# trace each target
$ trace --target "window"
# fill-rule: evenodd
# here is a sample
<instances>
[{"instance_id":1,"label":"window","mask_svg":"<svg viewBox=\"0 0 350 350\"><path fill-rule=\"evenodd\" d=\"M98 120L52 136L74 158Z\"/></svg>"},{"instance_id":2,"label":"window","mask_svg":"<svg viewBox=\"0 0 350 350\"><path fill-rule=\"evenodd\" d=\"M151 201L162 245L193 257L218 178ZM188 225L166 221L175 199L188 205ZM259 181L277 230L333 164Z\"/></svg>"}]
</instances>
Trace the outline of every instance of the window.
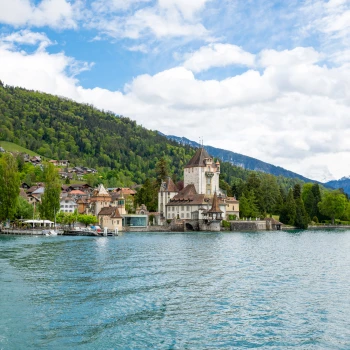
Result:
<instances>
[{"instance_id":1,"label":"window","mask_svg":"<svg viewBox=\"0 0 350 350\"><path fill-rule=\"evenodd\" d=\"M184 207L182 205L181 207L181 211L184 211Z\"/></svg>"},{"instance_id":2,"label":"window","mask_svg":"<svg viewBox=\"0 0 350 350\"><path fill-rule=\"evenodd\" d=\"M175 214L172 214L172 218L176 217L175 216Z\"/></svg>"},{"instance_id":3,"label":"window","mask_svg":"<svg viewBox=\"0 0 350 350\"><path fill-rule=\"evenodd\" d=\"M184 218L184 214L182 212L181 214L181 218Z\"/></svg>"},{"instance_id":4,"label":"window","mask_svg":"<svg viewBox=\"0 0 350 350\"><path fill-rule=\"evenodd\" d=\"M119 220L117 220L117 224L119 224Z\"/></svg>"},{"instance_id":5,"label":"window","mask_svg":"<svg viewBox=\"0 0 350 350\"><path fill-rule=\"evenodd\" d=\"M190 216L189 212L188 214L187 212L186 217L189 218Z\"/></svg>"},{"instance_id":6,"label":"window","mask_svg":"<svg viewBox=\"0 0 350 350\"><path fill-rule=\"evenodd\" d=\"M209 188L207 191L208 196L209 195L211 194L211 190Z\"/></svg>"},{"instance_id":7,"label":"window","mask_svg":"<svg viewBox=\"0 0 350 350\"><path fill-rule=\"evenodd\" d=\"M207 180L207 184L210 185L211 183L211 178L208 177Z\"/></svg>"},{"instance_id":8,"label":"window","mask_svg":"<svg viewBox=\"0 0 350 350\"><path fill-rule=\"evenodd\" d=\"M190 206L187 206L187 211L190 211Z\"/></svg>"}]
</instances>

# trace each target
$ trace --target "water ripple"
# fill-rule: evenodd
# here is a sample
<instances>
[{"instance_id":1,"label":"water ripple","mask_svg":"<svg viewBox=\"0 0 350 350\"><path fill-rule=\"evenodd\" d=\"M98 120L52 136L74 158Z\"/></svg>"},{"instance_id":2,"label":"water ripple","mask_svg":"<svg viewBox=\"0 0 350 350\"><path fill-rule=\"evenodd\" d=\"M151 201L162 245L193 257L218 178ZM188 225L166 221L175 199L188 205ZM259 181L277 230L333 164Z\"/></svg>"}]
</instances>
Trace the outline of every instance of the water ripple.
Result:
<instances>
[{"instance_id":1,"label":"water ripple","mask_svg":"<svg viewBox=\"0 0 350 350\"><path fill-rule=\"evenodd\" d=\"M301 232L280 232L213 234L126 234L114 238L74 237L0 237L0 348L9 349L67 348L82 349L114 348L119 349L221 349L251 348L286 349L350 349L349 315L350 311L350 231L305 231Z\"/></svg>"}]
</instances>

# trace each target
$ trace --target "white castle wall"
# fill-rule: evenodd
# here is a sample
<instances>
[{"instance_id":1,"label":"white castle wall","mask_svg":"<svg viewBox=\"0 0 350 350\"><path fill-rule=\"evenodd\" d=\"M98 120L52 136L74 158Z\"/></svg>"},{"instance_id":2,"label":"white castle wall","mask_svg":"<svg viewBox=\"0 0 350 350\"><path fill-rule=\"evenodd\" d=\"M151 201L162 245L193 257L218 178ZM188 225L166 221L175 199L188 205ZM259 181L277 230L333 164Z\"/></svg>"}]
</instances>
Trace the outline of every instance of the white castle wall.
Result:
<instances>
[{"instance_id":1,"label":"white castle wall","mask_svg":"<svg viewBox=\"0 0 350 350\"><path fill-rule=\"evenodd\" d=\"M205 174L207 171L212 173L213 171L214 175L211 179L211 183L209 188L210 190L210 194L213 195L215 191L219 191L219 172L218 174L217 169L214 165L210 165L205 167L192 167L184 169L184 185L185 187L190 184L194 184L195 187L198 194L203 194L207 195L207 178Z\"/></svg>"}]
</instances>

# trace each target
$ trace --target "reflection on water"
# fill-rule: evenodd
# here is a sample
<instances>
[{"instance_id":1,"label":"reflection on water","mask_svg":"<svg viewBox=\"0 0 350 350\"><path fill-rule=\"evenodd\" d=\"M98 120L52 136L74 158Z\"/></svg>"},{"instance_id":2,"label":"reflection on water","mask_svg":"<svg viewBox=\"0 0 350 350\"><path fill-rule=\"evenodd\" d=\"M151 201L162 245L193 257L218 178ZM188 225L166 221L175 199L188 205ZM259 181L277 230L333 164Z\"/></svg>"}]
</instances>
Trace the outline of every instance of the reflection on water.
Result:
<instances>
[{"instance_id":1,"label":"reflection on water","mask_svg":"<svg viewBox=\"0 0 350 350\"><path fill-rule=\"evenodd\" d=\"M350 231L338 231L320 232L304 231L291 233L279 232L247 233L177 234L162 233L156 234L128 233L118 237L0 237L0 348L9 349L65 348L176 349L244 348L255 347L274 349L287 348L310 349L350 349L350 331L348 325L350 310Z\"/></svg>"}]
</instances>

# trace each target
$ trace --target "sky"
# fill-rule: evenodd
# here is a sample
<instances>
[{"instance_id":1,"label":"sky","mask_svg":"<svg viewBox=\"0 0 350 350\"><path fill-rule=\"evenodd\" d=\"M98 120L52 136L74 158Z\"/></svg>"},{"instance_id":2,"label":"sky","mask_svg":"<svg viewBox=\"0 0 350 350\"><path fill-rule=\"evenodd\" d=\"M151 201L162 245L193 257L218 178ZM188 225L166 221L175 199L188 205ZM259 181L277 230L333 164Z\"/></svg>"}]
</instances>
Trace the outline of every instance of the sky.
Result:
<instances>
[{"instance_id":1,"label":"sky","mask_svg":"<svg viewBox=\"0 0 350 350\"><path fill-rule=\"evenodd\" d=\"M167 134L186 137L198 142L201 137L205 144L250 156L280 166L316 180L323 181L350 175L350 0L78 0L0 0L0 78L5 84L19 86L70 98L135 120L144 127Z\"/></svg>"}]
</instances>

